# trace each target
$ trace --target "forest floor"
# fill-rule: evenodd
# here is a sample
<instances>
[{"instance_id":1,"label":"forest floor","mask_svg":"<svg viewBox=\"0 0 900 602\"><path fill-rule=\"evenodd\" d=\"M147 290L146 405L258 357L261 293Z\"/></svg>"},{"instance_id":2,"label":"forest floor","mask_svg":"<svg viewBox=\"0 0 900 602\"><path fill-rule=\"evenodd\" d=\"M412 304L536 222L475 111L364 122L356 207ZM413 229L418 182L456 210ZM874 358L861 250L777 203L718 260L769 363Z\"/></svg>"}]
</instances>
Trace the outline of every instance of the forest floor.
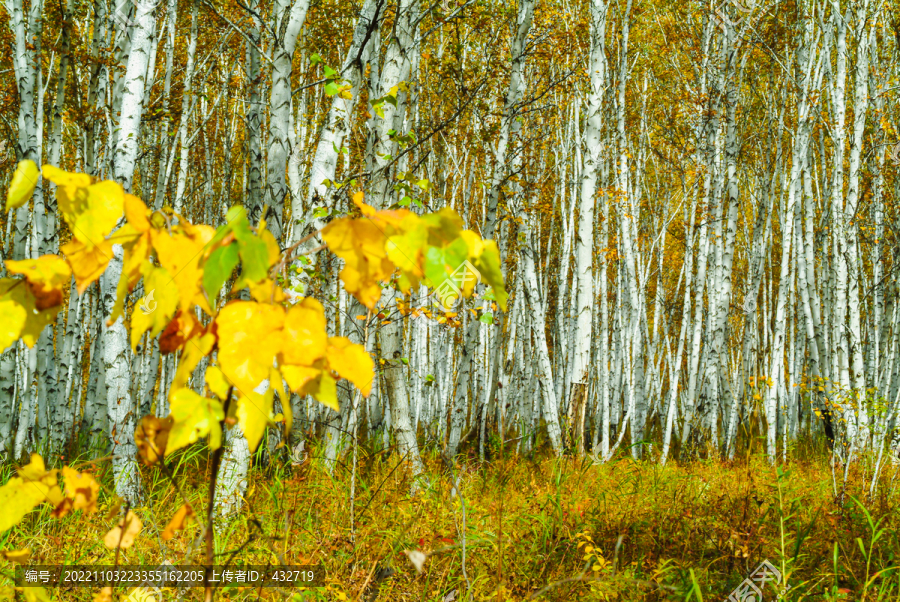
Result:
<instances>
[{"instance_id":1,"label":"forest floor","mask_svg":"<svg viewBox=\"0 0 900 602\"><path fill-rule=\"evenodd\" d=\"M492 462L467 461L456 472L462 495L452 495L452 478L436 453L425 453L428 484L411 498L409 473L397 455L361 449L354 480L349 452L330 476L315 459L299 467L253 467L245 505L238 518L216 534L217 557L249 564L317 564L324 570L326 587L301 591L220 589L216 600L332 600L460 602L466 600L723 600L766 559L782 576L779 583L763 583L763 600L819 600L900 600L900 580L894 558L900 558L900 523L892 491L894 468L888 463L875 498L867 501L868 481L864 462L851 467L843 509L835 501L831 464L824 452L794 452L786 467L771 467L763 455L747 453L731 463L700 460L663 466L623 456L600 466L587 459L494 455ZM203 564L202 526L195 522L166 543L159 535L186 498L205 517L208 461L197 447L184 451L172 465L180 493L157 467L141 469L148 496L144 506L134 509L144 527L132 548L120 552L119 564ZM1 549L31 548L33 564L114 564L114 554L102 542L115 520L107 516L111 497L101 494L101 511L84 518L79 511L61 519L51 518L49 506L34 512L0 540ZM93 600L95 590L52 590L58 600ZM184 591L185 600L202 600L202 588ZM423 557L404 553L417 550L426 555L419 573L412 561ZM162 590L165 601L179 599L177 590ZM12 566L0 557L0 573L9 575ZM103 486L111 485L100 464ZM4 483L12 470L5 468L0 478Z\"/></svg>"}]
</instances>

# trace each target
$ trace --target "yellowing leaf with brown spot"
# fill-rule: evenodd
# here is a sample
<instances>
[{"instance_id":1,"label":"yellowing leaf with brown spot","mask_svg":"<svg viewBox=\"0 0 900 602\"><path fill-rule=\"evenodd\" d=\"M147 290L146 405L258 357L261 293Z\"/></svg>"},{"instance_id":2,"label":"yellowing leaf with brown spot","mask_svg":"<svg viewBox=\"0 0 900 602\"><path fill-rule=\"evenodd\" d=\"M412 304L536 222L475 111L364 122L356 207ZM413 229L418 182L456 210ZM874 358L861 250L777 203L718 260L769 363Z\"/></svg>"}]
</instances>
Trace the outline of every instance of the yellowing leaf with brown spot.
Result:
<instances>
[{"instance_id":1,"label":"yellowing leaf with brown spot","mask_svg":"<svg viewBox=\"0 0 900 602\"><path fill-rule=\"evenodd\" d=\"M146 465L152 465L164 457L169 435L174 421L170 416L162 419L148 414L142 418L135 430L134 437L139 456Z\"/></svg>"},{"instance_id":2,"label":"yellowing leaf with brown spot","mask_svg":"<svg viewBox=\"0 0 900 602\"><path fill-rule=\"evenodd\" d=\"M315 361L325 356L327 338L326 321L323 305L316 299L307 297L287 310L284 321L284 338L281 359L281 364L312 366Z\"/></svg>"},{"instance_id":3,"label":"yellowing leaf with brown spot","mask_svg":"<svg viewBox=\"0 0 900 602\"><path fill-rule=\"evenodd\" d=\"M266 379L277 355L282 349L282 328L284 321L284 311L283 307L253 302L233 301L223 307L216 319L216 324L219 346L217 357L219 365L227 379L239 389L243 395L248 395Z\"/></svg>"},{"instance_id":4,"label":"yellowing leaf with brown spot","mask_svg":"<svg viewBox=\"0 0 900 602\"><path fill-rule=\"evenodd\" d=\"M331 250L345 261L345 266L341 271L340 276L348 292L352 294L369 309L373 309L381 295L380 281L389 278L395 266L388 259L385 249L386 235L369 219L342 218L331 222L322 230L321 235Z\"/></svg>"},{"instance_id":5,"label":"yellowing leaf with brown spot","mask_svg":"<svg viewBox=\"0 0 900 602\"><path fill-rule=\"evenodd\" d=\"M116 526L108 532L104 538L104 544L110 549L122 548L124 549L132 546L136 537L140 532L142 528L142 522L133 512L129 510Z\"/></svg>"},{"instance_id":6,"label":"yellowing leaf with brown spot","mask_svg":"<svg viewBox=\"0 0 900 602\"><path fill-rule=\"evenodd\" d=\"M221 431L219 422L224 419L224 410L220 401L200 396L190 389L183 388L176 391L171 395L170 406L170 412L174 423L170 432L165 452L167 456L176 450L188 446L203 437L209 435L209 447L215 451L221 444Z\"/></svg>"},{"instance_id":7,"label":"yellowing leaf with brown spot","mask_svg":"<svg viewBox=\"0 0 900 602\"><path fill-rule=\"evenodd\" d=\"M74 274L78 291L80 295L95 281L102 275L113 256L112 245L105 240L96 245L86 245L78 239L74 239L60 247L60 251L66 256Z\"/></svg>"},{"instance_id":8,"label":"yellowing leaf with brown spot","mask_svg":"<svg viewBox=\"0 0 900 602\"><path fill-rule=\"evenodd\" d=\"M374 374L374 362L363 346L353 343L345 337L330 337L328 341L327 352L329 367L342 377L350 381L366 396L370 395Z\"/></svg>"},{"instance_id":9,"label":"yellowing leaf with brown spot","mask_svg":"<svg viewBox=\"0 0 900 602\"><path fill-rule=\"evenodd\" d=\"M4 349L13 341L20 338L29 347L33 347L44 328L53 321L61 306L59 305L43 310L37 308L37 300L31 291L25 279L0 279L0 310L5 310L0 313L0 349ZM10 341L5 346L1 345L6 341Z\"/></svg>"},{"instance_id":10,"label":"yellowing leaf with brown spot","mask_svg":"<svg viewBox=\"0 0 900 602\"><path fill-rule=\"evenodd\" d=\"M20 207L27 203L31 197L39 179L39 171L35 162L27 159L19 162L11 180L7 194L6 207L7 211Z\"/></svg>"},{"instance_id":11,"label":"yellowing leaf with brown spot","mask_svg":"<svg viewBox=\"0 0 900 602\"><path fill-rule=\"evenodd\" d=\"M18 261L6 260L7 270L12 273L24 275L36 299L36 309L46 309L62 303L64 290L69 284L71 276L71 270L65 260L56 255L44 255L37 259L29 259Z\"/></svg>"},{"instance_id":12,"label":"yellowing leaf with brown spot","mask_svg":"<svg viewBox=\"0 0 900 602\"><path fill-rule=\"evenodd\" d=\"M96 512L100 485L89 472L80 472L65 465L61 471L64 478L64 483L66 495L72 502L72 510L83 510L88 514Z\"/></svg>"}]
</instances>

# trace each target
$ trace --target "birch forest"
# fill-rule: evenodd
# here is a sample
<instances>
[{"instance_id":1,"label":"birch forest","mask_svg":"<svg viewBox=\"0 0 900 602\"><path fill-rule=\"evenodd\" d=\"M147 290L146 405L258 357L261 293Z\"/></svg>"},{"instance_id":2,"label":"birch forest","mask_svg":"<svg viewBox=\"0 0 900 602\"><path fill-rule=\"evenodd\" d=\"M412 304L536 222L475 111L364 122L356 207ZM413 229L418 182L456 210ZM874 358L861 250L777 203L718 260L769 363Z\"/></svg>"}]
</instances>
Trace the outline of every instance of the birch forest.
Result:
<instances>
[{"instance_id":1,"label":"birch forest","mask_svg":"<svg viewBox=\"0 0 900 602\"><path fill-rule=\"evenodd\" d=\"M461 602L547 600L900 600L900 524L895 479L900 469L900 119L900 4L882 0L6 0L0 10L0 325L0 553L0 600L324 600ZM206 566L203 583L192 587L156 581L38 586L16 577L31 566ZM211 566L315 566L316 582L252 588L210 583Z\"/></svg>"}]
</instances>

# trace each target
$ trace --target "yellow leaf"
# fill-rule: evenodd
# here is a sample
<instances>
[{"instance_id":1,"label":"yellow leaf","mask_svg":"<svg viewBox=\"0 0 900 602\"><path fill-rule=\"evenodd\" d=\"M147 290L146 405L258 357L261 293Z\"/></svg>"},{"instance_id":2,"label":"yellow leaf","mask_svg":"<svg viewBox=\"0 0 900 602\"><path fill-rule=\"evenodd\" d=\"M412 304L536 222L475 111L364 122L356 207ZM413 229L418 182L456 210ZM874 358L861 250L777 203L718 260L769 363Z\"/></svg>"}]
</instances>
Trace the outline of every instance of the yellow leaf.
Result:
<instances>
[{"instance_id":1,"label":"yellow leaf","mask_svg":"<svg viewBox=\"0 0 900 602\"><path fill-rule=\"evenodd\" d=\"M63 300L64 290L69 284L71 276L71 270L65 260L56 255L44 255L37 259L27 259L20 261L6 260L6 266L9 272L24 275L35 298L37 309L45 309L61 304Z\"/></svg>"},{"instance_id":2,"label":"yellow leaf","mask_svg":"<svg viewBox=\"0 0 900 602\"><path fill-rule=\"evenodd\" d=\"M32 161L27 159L19 162L11 180L7 194L6 209L8 211L22 206L30 199L36 186L40 175L36 164Z\"/></svg>"},{"instance_id":3,"label":"yellow leaf","mask_svg":"<svg viewBox=\"0 0 900 602\"><path fill-rule=\"evenodd\" d=\"M112 586L106 586L99 591L94 597L93 602L113 602L112 595Z\"/></svg>"},{"instance_id":4,"label":"yellow leaf","mask_svg":"<svg viewBox=\"0 0 900 602\"><path fill-rule=\"evenodd\" d=\"M61 305L42 310L37 308L37 300L29 288L26 280L5 278L0 280L0 338L0 350L4 349L19 338L29 347L33 347L44 328L53 321Z\"/></svg>"},{"instance_id":5,"label":"yellow leaf","mask_svg":"<svg viewBox=\"0 0 900 602\"><path fill-rule=\"evenodd\" d=\"M226 378L239 389L241 394L248 395L266 379L277 355L281 350L283 334L284 311L282 307L253 302L233 301L224 306L216 319L217 334L219 339L218 363Z\"/></svg>"},{"instance_id":6,"label":"yellow leaf","mask_svg":"<svg viewBox=\"0 0 900 602\"><path fill-rule=\"evenodd\" d=\"M108 532L104 538L104 544L110 549L122 548L124 549L132 546L136 536L140 533L142 526L142 522L133 512L129 510L116 526Z\"/></svg>"},{"instance_id":7,"label":"yellow leaf","mask_svg":"<svg viewBox=\"0 0 900 602\"><path fill-rule=\"evenodd\" d=\"M291 391L300 394L308 383L317 377L321 373L320 369L302 366L288 365L284 365L280 367L281 373L288 385Z\"/></svg>"},{"instance_id":8,"label":"yellow leaf","mask_svg":"<svg viewBox=\"0 0 900 602\"><path fill-rule=\"evenodd\" d=\"M199 260L203 252L205 243L200 239L191 237L181 233L171 235L167 232L152 230L151 234L153 245L161 266L165 268L171 276L174 285L179 293L179 307L186 312L195 303L208 313L213 314L202 292L202 271L200 267Z\"/></svg>"},{"instance_id":9,"label":"yellow leaf","mask_svg":"<svg viewBox=\"0 0 900 602\"><path fill-rule=\"evenodd\" d=\"M104 181L84 187L60 186L57 190L58 206L61 214L72 230L74 238L89 248L96 245L101 245L124 213L124 192L121 185L113 181Z\"/></svg>"},{"instance_id":10,"label":"yellow leaf","mask_svg":"<svg viewBox=\"0 0 900 602\"><path fill-rule=\"evenodd\" d=\"M80 472L65 465L61 471L64 478L64 483L66 495L72 502L72 510L83 510L87 513L92 513L96 512L100 485L89 472Z\"/></svg>"},{"instance_id":11,"label":"yellow leaf","mask_svg":"<svg viewBox=\"0 0 900 602\"><path fill-rule=\"evenodd\" d=\"M176 532L184 529L186 525L190 522L194 515L191 505L183 504L170 521L161 535L162 541L169 541L174 537Z\"/></svg>"},{"instance_id":12,"label":"yellow leaf","mask_svg":"<svg viewBox=\"0 0 900 602\"><path fill-rule=\"evenodd\" d=\"M336 391L336 382L331 376L323 372L316 378L306 384L301 394L310 394L320 402L338 412L340 411Z\"/></svg>"},{"instance_id":13,"label":"yellow leaf","mask_svg":"<svg viewBox=\"0 0 900 602\"><path fill-rule=\"evenodd\" d=\"M31 557L31 549L26 547L20 550L1 551L0 554L5 560L20 564L25 564Z\"/></svg>"},{"instance_id":14,"label":"yellow leaf","mask_svg":"<svg viewBox=\"0 0 900 602\"><path fill-rule=\"evenodd\" d=\"M323 307L320 302L313 298L306 298L289 308L284 318L284 339L281 354L281 363L308 366L312 366L315 361L325 356L327 336L327 325Z\"/></svg>"},{"instance_id":15,"label":"yellow leaf","mask_svg":"<svg viewBox=\"0 0 900 602\"><path fill-rule=\"evenodd\" d=\"M132 348L135 349L144 333L150 330L150 336L155 337L167 326L177 311L179 301L178 292L172 283L171 276L165 268L157 267L148 262L144 265L144 296L136 305L131 318L131 331L130 335Z\"/></svg>"},{"instance_id":16,"label":"yellow leaf","mask_svg":"<svg viewBox=\"0 0 900 602\"><path fill-rule=\"evenodd\" d=\"M29 512L38 504L50 498L56 499L62 497L57 484L57 470L47 471L41 457L37 454L32 454L30 463L19 469L18 476L10 478L8 482L0 488L0 534L18 523Z\"/></svg>"},{"instance_id":17,"label":"yellow leaf","mask_svg":"<svg viewBox=\"0 0 900 602\"><path fill-rule=\"evenodd\" d=\"M211 392L216 395L219 399L224 401L227 397L228 390L230 386L219 367L215 365L211 365L207 367L205 374L205 380L208 387Z\"/></svg>"},{"instance_id":18,"label":"yellow leaf","mask_svg":"<svg viewBox=\"0 0 900 602\"><path fill-rule=\"evenodd\" d=\"M143 417L135 430L134 436L139 455L145 464L152 465L164 457L169 435L174 421L170 416L162 419L155 416L148 415Z\"/></svg>"},{"instance_id":19,"label":"yellow leaf","mask_svg":"<svg viewBox=\"0 0 900 602\"><path fill-rule=\"evenodd\" d=\"M184 387L201 359L211 352L216 340L214 335L208 333L198 337L193 337L184 342L184 348L180 356L178 367L171 386L173 391Z\"/></svg>"},{"instance_id":20,"label":"yellow leaf","mask_svg":"<svg viewBox=\"0 0 900 602\"><path fill-rule=\"evenodd\" d=\"M327 355L330 368L335 371L342 377L350 381L366 396L370 395L374 372L374 362L363 346L352 343L349 339L342 337L329 337L328 342Z\"/></svg>"},{"instance_id":21,"label":"yellow leaf","mask_svg":"<svg viewBox=\"0 0 900 602\"><path fill-rule=\"evenodd\" d=\"M124 196L124 211L126 219L130 225L140 232L145 232L152 227L148 218L150 211L139 197L126 193Z\"/></svg>"},{"instance_id":22,"label":"yellow leaf","mask_svg":"<svg viewBox=\"0 0 900 602\"><path fill-rule=\"evenodd\" d=\"M385 249L386 235L372 220L343 218L331 222L321 232L321 236L331 250L345 261L345 265L340 274L347 291L352 294L369 309L373 309L381 295L380 281L388 279L395 268L393 263L389 260Z\"/></svg>"},{"instance_id":23,"label":"yellow leaf","mask_svg":"<svg viewBox=\"0 0 900 602\"><path fill-rule=\"evenodd\" d=\"M61 252L66 256L74 274L78 291L80 295L87 289L89 285L96 281L105 270L113 256L112 246L109 242L104 240L95 245L87 245L78 239L74 239L60 247Z\"/></svg>"},{"instance_id":24,"label":"yellow leaf","mask_svg":"<svg viewBox=\"0 0 900 602\"><path fill-rule=\"evenodd\" d=\"M248 444L251 453L255 451L265 432L267 426L274 423L271 410L274 397L274 391L270 384L269 389L263 394L259 394L252 391L247 395L239 394L236 414L239 424Z\"/></svg>"},{"instance_id":25,"label":"yellow leaf","mask_svg":"<svg viewBox=\"0 0 900 602\"><path fill-rule=\"evenodd\" d=\"M3 318L0 322L0 353L12 345L20 336L27 320L29 313L21 301L20 295L9 294L11 287L25 288L25 281L17 279L0 279L0 314Z\"/></svg>"},{"instance_id":26,"label":"yellow leaf","mask_svg":"<svg viewBox=\"0 0 900 602\"><path fill-rule=\"evenodd\" d=\"M50 595L44 587L32 587L27 587L15 588L22 592L25 598L26 602L51 602L51 598Z\"/></svg>"},{"instance_id":27,"label":"yellow leaf","mask_svg":"<svg viewBox=\"0 0 900 602\"><path fill-rule=\"evenodd\" d=\"M187 446L197 441L202 437L209 435L209 447L214 450L221 445L221 431L219 422L224 419L224 410L221 403L217 400L203 397L188 388L183 388L174 392L171 396L170 410L174 423L170 432L165 452L167 456L176 450Z\"/></svg>"}]
</instances>

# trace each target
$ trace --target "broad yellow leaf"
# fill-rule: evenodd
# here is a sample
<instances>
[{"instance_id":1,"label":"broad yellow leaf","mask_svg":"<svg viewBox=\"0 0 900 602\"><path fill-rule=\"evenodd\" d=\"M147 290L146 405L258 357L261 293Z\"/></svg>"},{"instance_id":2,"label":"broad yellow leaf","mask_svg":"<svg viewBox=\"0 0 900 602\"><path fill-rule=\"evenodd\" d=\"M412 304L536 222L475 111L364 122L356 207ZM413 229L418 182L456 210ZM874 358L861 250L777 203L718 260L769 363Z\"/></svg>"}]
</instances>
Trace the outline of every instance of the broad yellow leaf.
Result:
<instances>
[{"instance_id":1,"label":"broad yellow leaf","mask_svg":"<svg viewBox=\"0 0 900 602\"><path fill-rule=\"evenodd\" d=\"M142 522L133 512L129 510L116 526L108 532L104 538L104 543L109 549L124 548L128 548L132 546L136 537L140 532L142 528Z\"/></svg>"},{"instance_id":2,"label":"broad yellow leaf","mask_svg":"<svg viewBox=\"0 0 900 602\"><path fill-rule=\"evenodd\" d=\"M172 282L169 286L177 287L180 310L187 311L196 303L205 311L211 315L212 311L201 291L202 287L203 274L199 262L204 250L204 242L182 233L169 234L168 232L152 230L151 233L153 246L161 266L165 268L171 276Z\"/></svg>"},{"instance_id":3,"label":"broad yellow leaf","mask_svg":"<svg viewBox=\"0 0 900 602\"><path fill-rule=\"evenodd\" d=\"M130 225L140 232L145 232L151 228L149 217L150 211L139 197L126 193L123 200L125 217Z\"/></svg>"},{"instance_id":4,"label":"broad yellow leaf","mask_svg":"<svg viewBox=\"0 0 900 602\"><path fill-rule=\"evenodd\" d=\"M219 422L225 418L222 403L217 400L203 397L188 388L183 388L174 392L171 396L170 408L171 416L174 422L169 435L165 452L167 456L176 450L187 446L197 441L202 437L209 435L209 445L212 450L217 449L221 444L221 431Z\"/></svg>"},{"instance_id":5,"label":"broad yellow leaf","mask_svg":"<svg viewBox=\"0 0 900 602\"><path fill-rule=\"evenodd\" d=\"M60 186L57 190L57 196L59 209L72 231L74 238L89 248L96 245L101 245L123 215L124 207L124 192L121 185L113 181L104 181L86 186Z\"/></svg>"},{"instance_id":6,"label":"broad yellow leaf","mask_svg":"<svg viewBox=\"0 0 900 602\"><path fill-rule=\"evenodd\" d=\"M327 325L323 306L318 300L308 297L288 309L284 321L284 338L282 352L281 363L308 366L312 366L315 361L325 356L327 336Z\"/></svg>"},{"instance_id":7,"label":"broad yellow leaf","mask_svg":"<svg viewBox=\"0 0 900 602\"><path fill-rule=\"evenodd\" d=\"M56 501L63 497L57 483L57 470L47 471L41 457L37 454L32 454L30 463L19 469L18 476L10 478L8 482L0 488L0 533L4 532L16 524L38 504L48 499Z\"/></svg>"},{"instance_id":8,"label":"broad yellow leaf","mask_svg":"<svg viewBox=\"0 0 900 602\"><path fill-rule=\"evenodd\" d=\"M331 222L321 232L321 236L331 250L345 261L345 265L340 274L347 291L352 294L369 309L373 309L381 295L381 289L379 282L388 279L393 271L395 265L388 259L385 247L387 237L383 230L369 219L359 219L343 218Z\"/></svg>"},{"instance_id":9,"label":"broad yellow leaf","mask_svg":"<svg viewBox=\"0 0 900 602\"><path fill-rule=\"evenodd\" d=\"M339 405L337 398L336 381L327 373L321 372L318 377L307 383L301 394L310 394L320 402L337 412L341 411Z\"/></svg>"},{"instance_id":10,"label":"broad yellow leaf","mask_svg":"<svg viewBox=\"0 0 900 602\"><path fill-rule=\"evenodd\" d=\"M61 252L65 255L74 274L78 291L80 295L102 275L113 256L112 245L105 240L95 245L87 245L78 239L74 239L60 247Z\"/></svg>"},{"instance_id":11,"label":"broad yellow leaf","mask_svg":"<svg viewBox=\"0 0 900 602\"><path fill-rule=\"evenodd\" d=\"M374 362L363 346L353 343L345 337L330 337L328 340L327 355L329 367L342 377L350 381L366 396L370 395L374 374Z\"/></svg>"},{"instance_id":12,"label":"broad yellow leaf","mask_svg":"<svg viewBox=\"0 0 900 602\"><path fill-rule=\"evenodd\" d=\"M7 211L23 206L30 199L37 184L40 174L36 164L32 161L27 159L19 162L11 180L7 195L6 206Z\"/></svg>"},{"instance_id":13,"label":"broad yellow leaf","mask_svg":"<svg viewBox=\"0 0 900 602\"><path fill-rule=\"evenodd\" d=\"M226 378L239 389L241 394L248 395L266 379L277 355L282 350L284 311L283 307L253 302L233 301L223 307L216 319L216 324L219 346L217 357L219 365Z\"/></svg>"}]
</instances>

